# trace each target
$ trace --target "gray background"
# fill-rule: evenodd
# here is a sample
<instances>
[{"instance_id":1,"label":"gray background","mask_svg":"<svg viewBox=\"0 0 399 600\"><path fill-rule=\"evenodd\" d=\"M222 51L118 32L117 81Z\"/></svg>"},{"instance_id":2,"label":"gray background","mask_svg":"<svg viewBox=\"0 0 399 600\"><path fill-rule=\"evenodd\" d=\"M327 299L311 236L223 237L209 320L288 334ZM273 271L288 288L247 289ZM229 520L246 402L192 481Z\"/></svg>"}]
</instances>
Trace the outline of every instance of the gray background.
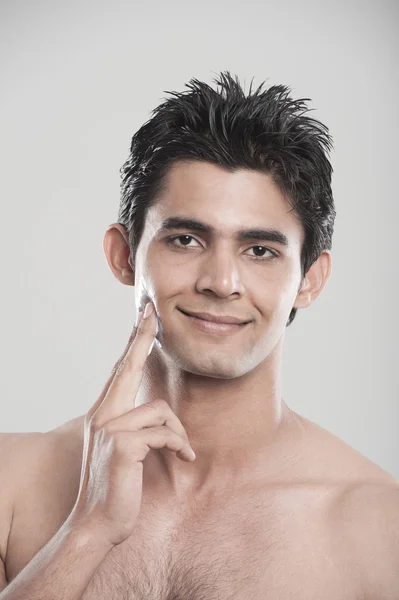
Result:
<instances>
[{"instance_id":1,"label":"gray background","mask_svg":"<svg viewBox=\"0 0 399 600\"><path fill-rule=\"evenodd\" d=\"M290 407L336 434L399 479L397 355L398 351L397 230L398 224L397 183L399 10L397 2L269 2L241 1L159 2L1 2L1 76L1 390L0 431L45 431L85 412L95 400L129 337L135 313L133 288L121 285L110 273L102 248L104 230L116 220L119 200L119 169L127 156L131 137L165 95L163 90L181 90L192 76L209 82L221 70L230 69L248 88L250 81L290 85L294 97L311 97L314 117L326 123L335 141L333 187L337 209L331 278L319 299L308 309L300 310L286 334L283 370L283 395Z\"/></svg>"}]
</instances>

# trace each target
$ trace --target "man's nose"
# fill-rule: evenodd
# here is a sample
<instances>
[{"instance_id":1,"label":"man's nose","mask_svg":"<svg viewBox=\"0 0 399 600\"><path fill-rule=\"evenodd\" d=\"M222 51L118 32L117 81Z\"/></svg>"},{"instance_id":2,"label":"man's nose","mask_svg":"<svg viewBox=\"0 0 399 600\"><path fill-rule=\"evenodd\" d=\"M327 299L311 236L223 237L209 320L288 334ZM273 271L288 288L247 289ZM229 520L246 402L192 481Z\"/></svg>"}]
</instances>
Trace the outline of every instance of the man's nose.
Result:
<instances>
[{"instance_id":1,"label":"man's nose","mask_svg":"<svg viewBox=\"0 0 399 600\"><path fill-rule=\"evenodd\" d=\"M208 253L201 264L198 277L196 284L197 291L204 293L211 292L221 297L228 297L234 294L242 296L245 290L236 257L224 247L220 247Z\"/></svg>"}]
</instances>

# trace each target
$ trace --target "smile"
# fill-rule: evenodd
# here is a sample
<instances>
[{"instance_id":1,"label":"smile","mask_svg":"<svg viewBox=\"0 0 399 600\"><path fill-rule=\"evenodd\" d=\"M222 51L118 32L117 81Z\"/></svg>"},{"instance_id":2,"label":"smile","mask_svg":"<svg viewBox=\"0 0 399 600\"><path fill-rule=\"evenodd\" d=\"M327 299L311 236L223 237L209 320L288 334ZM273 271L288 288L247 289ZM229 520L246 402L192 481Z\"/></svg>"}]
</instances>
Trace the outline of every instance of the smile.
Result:
<instances>
[{"instance_id":1,"label":"smile","mask_svg":"<svg viewBox=\"0 0 399 600\"><path fill-rule=\"evenodd\" d=\"M187 322L196 328L202 331L219 335L231 335L238 332L243 330L249 323L235 324L237 323L223 323L202 319L198 317L193 316L185 312L180 309L177 310L186 318Z\"/></svg>"}]
</instances>

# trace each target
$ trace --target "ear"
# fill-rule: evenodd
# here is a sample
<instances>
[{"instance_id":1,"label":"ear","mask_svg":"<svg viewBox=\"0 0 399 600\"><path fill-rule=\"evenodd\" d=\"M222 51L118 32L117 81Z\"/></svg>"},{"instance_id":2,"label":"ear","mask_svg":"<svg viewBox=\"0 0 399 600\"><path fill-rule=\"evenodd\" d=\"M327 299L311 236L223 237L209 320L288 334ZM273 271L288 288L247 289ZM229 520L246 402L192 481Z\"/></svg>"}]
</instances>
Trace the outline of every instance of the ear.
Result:
<instances>
[{"instance_id":1,"label":"ear","mask_svg":"<svg viewBox=\"0 0 399 600\"><path fill-rule=\"evenodd\" d=\"M126 285L134 286L135 276L134 267L131 260L128 234L125 227L119 223L114 223L109 226L105 233L103 243L103 249L109 266L115 277L122 283Z\"/></svg>"},{"instance_id":2,"label":"ear","mask_svg":"<svg viewBox=\"0 0 399 600\"><path fill-rule=\"evenodd\" d=\"M331 274L332 261L331 258L331 251L325 250L311 266L303 279L301 287L294 302L293 307L298 308L305 308L312 304L319 295L329 279Z\"/></svg>"}]
</instances>

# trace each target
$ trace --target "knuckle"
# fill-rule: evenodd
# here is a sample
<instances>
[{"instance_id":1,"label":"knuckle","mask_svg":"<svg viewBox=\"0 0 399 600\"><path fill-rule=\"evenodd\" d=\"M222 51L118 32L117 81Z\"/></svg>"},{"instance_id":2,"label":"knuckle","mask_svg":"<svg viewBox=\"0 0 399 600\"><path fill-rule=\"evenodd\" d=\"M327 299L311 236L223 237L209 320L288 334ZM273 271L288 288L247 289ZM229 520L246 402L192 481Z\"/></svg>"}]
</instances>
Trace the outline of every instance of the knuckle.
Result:
<instances>
[{"instance_id":1,"label":"knuckle","mask_svg":"<svg viewBox=\"0 0 399 600\"><path fill-rule=\"evenodd\" d=\"M127 346L130 346L136 334L136 330L134 327L133 329L128 340Z\"/></svg>"},{"instance_id":2,"label":"knuckle","mask_svg":"<svg viewBox=\"0 0 399 600\"><path fill-rule=\"evenodd\" d=\"M147 432L154 438L162 438L165 436L165 432L158 426L154 426L155 427L148 428L151 429Z\"/></svg>"},{"instance_id":3,"label":"knuckle","mask_svg":"<svg viewBox=\"0 0 399 600\"><path fill-rule=\"evenodd\" d=\"M155 399L152 404L156 410L159 410L164 411L170 409L169 405L165 399L159 398L157 399Z\"/></svg>"},{"instance_id":4,"label":"knuckle","mask_svg":"<svg viewBox=\"0 0 399 600\"><path fill-rule=\"evenodd\" d=\"M152 400L143 405L145 406L147 411L154 412L158 412L159 410L158 400Z\"/></svg>"},{"instance_id":5,"label":"knuckle","mask_svg":"<svg viewBox=\"0 0 399 600\"><path fill-rule=\"evenodd\" d=\"M123 369L125 365L128 360L127 355L123 357L122 357L116 364L114 368L116 376L117 375L123 370Z\"/></svg>"},{"instance_id":6,"label":"knuckle","mask_svg":"<svg viewBox=\"0 0 399 600\"><path fill-rule=\"evenodd\" d=\"M135 337L139 338L139 337L143 336L146 332L146 328L142 326L139 326L135 333Z\"/></svg>"},{"instance_id":7,"label":"knuckle","mask_svg":"<svg viewBox=\"0 0 399 600\"><path fill-rule=\"evenodd\" d=\"M133 353L129 352L126 355L123 360L123 364L120 369L124 369L130 371L128 372L134 373L138 372L140 369L137 364L137 361Z\"/></svg>"},{"instance_id":8,"label":"knuckle","mask_svg":"<svg viewBox=\"0 0 399 600\"><path fill-rule=\"evenodd\" d=\"M137 364L136 366L132 357L126 356L121 362L115 373L113 383L117 384L120 380L129 375L133 375L138 373Z\"/></svg>"},{"instance_id":9,"label":"knuckle","mask_svg":"<svg viewBox=\"0 0 399 600\"><path fill-rule=\"evenodd\" d=\"M187 445L187 440L183 439L180 435L176 434L173 437L173 441L177 448L180 450L184 449Z\"/></svg>"}]
</instances>

